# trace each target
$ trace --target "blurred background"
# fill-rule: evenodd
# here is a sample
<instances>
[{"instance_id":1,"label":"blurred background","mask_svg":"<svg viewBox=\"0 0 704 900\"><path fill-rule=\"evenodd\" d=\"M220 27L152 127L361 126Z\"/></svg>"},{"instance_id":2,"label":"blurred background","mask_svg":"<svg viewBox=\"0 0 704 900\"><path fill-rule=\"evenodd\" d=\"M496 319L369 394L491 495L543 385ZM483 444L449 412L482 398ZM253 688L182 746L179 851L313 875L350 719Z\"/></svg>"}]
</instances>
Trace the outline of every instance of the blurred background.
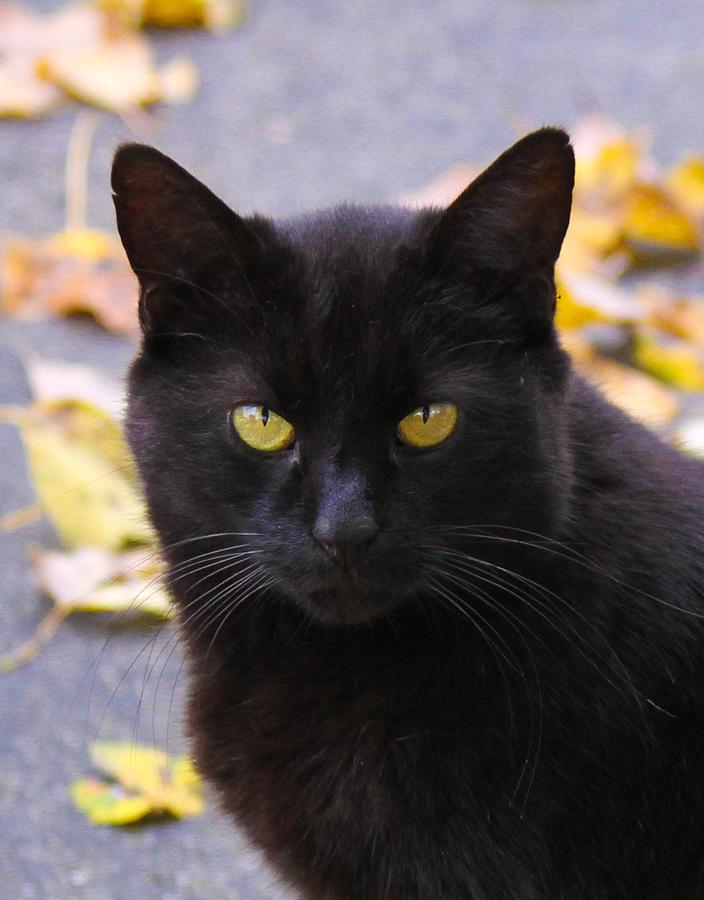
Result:
<instances>
[{"instance_id":1,"label":"blurred background","mask_svg":"<svg viewBox=\"0 0 704 900\"><path fill-rule=\"evenodd\" d=\"M74 195L85 175L88 200L72 223L114 232L109 185L109 161L120 140L151 142L188 168L238 211L286 215L343 201L386 202L415 193L452 167L486 163L525 132L548 123L572 128L595 113L638 136L639 165L667 169L689 154L704 154L704 6L700 0L580 0L396 0L348 2L249 0L243 21L217 29L157 29L145 31L158 66L185 55L194 68L176 103L98 113L84 173L73 174ZM141 740L182 752L180 651L167 626L152 645L153 625L108 627L103 616L88 613L71 615L31 662L0 674L0 895L9 898L244 898L287 897L208 799L203 816L116 828L92 824L71 802L69 784L92 770L86 749L92 740ZM36 119L0 118L0 239L42 241L66 227L65 161L81 102L60 102ZM27 405L33 401L25 363L32 356L90 365L119 382L135 349L134 337L105 330L88 317L14 316L6 305L0 317L0 403ZM60 538L46 517L1 534L0 652L10 652L34 631L51 606L33 581L30 553L33 546L59 547ZM24 446L13 424L0 424L0 517L35 504ZM683 253L677 245L656 277L686 297L703 292L697 211L689 217L696 227ZM0 102L11 53L0 12ZM604 265L606 271L630 285L628 267L615 252ZM61 2L20 3L24 12L55 13ZM13 257L5 255L0 278L14 277ZM694 379L681 409L690 409L700 383ZM462 172L451 177L450 191L461 186ZM188 80L194 69L199 74L197 90ZM130 61L116 79L129 77Z\"/></svg>"}]
</instances>

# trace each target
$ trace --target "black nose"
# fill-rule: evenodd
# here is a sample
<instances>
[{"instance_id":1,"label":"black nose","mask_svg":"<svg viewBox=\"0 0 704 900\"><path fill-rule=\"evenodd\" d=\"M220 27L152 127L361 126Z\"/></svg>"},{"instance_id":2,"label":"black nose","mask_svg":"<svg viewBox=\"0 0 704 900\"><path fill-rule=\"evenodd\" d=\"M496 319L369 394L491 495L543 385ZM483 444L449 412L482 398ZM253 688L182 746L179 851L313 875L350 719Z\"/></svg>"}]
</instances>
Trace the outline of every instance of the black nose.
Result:
<instances>
[{"instance_id":1,"label":"black nose","mask_svg":"<svg viewBox=\"0 0 704 900\"><path fill-rule=\"evenodd\" d=\"M313 528L313 535L330 557L343 568L349 570L354 566L378 531L378 525L374 518L368 515L363 515L358 518L336 521L324 515L319 515Z\"/></svg>"}]
</instances>

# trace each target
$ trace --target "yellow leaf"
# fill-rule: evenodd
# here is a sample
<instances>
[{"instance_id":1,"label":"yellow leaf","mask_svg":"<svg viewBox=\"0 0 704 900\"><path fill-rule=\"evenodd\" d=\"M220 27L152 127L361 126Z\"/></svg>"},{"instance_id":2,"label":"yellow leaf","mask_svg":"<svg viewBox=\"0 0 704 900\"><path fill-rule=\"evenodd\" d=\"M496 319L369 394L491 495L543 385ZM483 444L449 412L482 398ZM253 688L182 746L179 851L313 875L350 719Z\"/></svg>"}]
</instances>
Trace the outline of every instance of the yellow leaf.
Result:
<instances>
[{"instance_id":1,"label":"yellow leaf","mask_svg":"<svg viewBox=\"0 0 704 900\"><path fill-rule=\"evenodd\" d=\"M80 401L65 401L56 403L40 404L19 413L18 422L27 453L30 471L40 504L53 523L67 548L88 545L117 551L129 543L151 543L153 538L146 520L131 458L118 424L102 410Z\"/></svg>"},{"instance_id":2,"label":"yellow leaf","mask_svg":"<svg viewBox=\"0 0 704 900\"><path fill-rule=\"evenodd\" d=\"M696 216L704 216L704 159L700 157L690 157L682 162L668 173L666 181L668 187L676 199L683 207Z\"/></svg>"},{"instance_id":3,"label":"yellow leaf","mask_svg":"<svg viewBox=\"0 0 704 900\"><path fill-rule=\"evenodd\" d=\"M684 341L664 335L660 332L642 329L635 335L633 351L634 360L639 367L664 382L678 388L689 391L704 391L704 352Z\"/></svg>"},{"instance_id":4,"label":"yellow leaf","mask_svg":"<svg viewBox=\"0 0 704 900\"><path fill-rule=\"evenodd\" d=\"M662 189L654 185L639 184L630 194L626 209L624 221L624 241L635 262L639 264L652 264L688 256L698 251L700 242L699 233L693 222Z\"/></svg>"},{"instance_id":5,"label":"yellow leaf","mask_svg":"<svg viewBox=\"0 0 704 900\"><path fill-rule=\"evenodd\" d=\"M93 262L101 262L111 258L114 254L114 238L105 232L95 229L72 229L57 233L48 240L46 246L48 251L53 254Z\"/></svg>"},{"instance_id":6,"label":"yellow leaf","mask_svg":"<svg viewBox=\"0 0 704 900\"><path fill-rule=\"evenodd\" d=\"M557 278L558 298L556 320L558 327L565 329L577 328L597 322L633 322L643 320L645 313L641 306L627 291L604 279L591 275L569 271L560 266Z\"/></svg>"},{"instance_id":7,"label":"yellow leaf","mask_svg":"<svg viewBox=\"0 0 704 900\"><path fill-rule=\"evenodd\" d=\"M93 765L119 784L119 790L113 794L118 800L130 796L141 799L141 806L135 804L135 810L142 809L141 816L150 813L167 813L176 817L199 815L204 807L201 782L190 758L183 756L170 758L162 751L152 746L143 746L128 742L97 742L90 748ZM76 803L96 821L93 798L98 798L109 807L111 800L101 797L96 786L102 784L92 779L81 782L85 796L87 782L87 798L81 807L74 793ZM104 820L105 824L121 824L111 819L115 812L108 807ZM125 807L125 823L130 811Z\"/></svg>"},{"instance_id":8,"label":"yellow leaf","mask_svg":"<svg viewBox=\"0 0 704 900\"><path fill-rule=\"evenodd\" d=\"M560 255L560 264L575 270L592 270L600 260L612 256L621 248L622 232L620 217L611 210L607 212L587 212L581 207L575 204L571 216L570 223Z\"/></svg>"},{"instance_id":9,"label":"yellow leaf","mask_svg":"<svg viewBox=\"0 0 704 900\"><path fill-rule=\"evenodd\" d=\"M153 746L144 746L129 742L95 742L91 748L91 761L97 769L116 780L126 789L142 793L152 798L161 797L169 780L168 761L167 754Z\"/></svg>"},{"instance_id":10,"label":"yellow leaf","mask_svg":"<svg viewBox=\"0 0 704 900\"><path fill-rule=\"evenodd\" d=\"M73 604L73 610L83 612L128 612L138 615L149 615L158 618L170 619L174 614L173 604L166 590L149 582L135 579L128 579L117 583L98 586Z\"/></svg>"},{"instance_id":11,"label":"yellow leaf","mask_svg":"<svg viewBox=\"0 0 704 900\"><path fill-rule=\"evenodd\" d=\"M632 188L638 173L640 150L636 142L627 137L618 137L607 141L590 154L578 155L575 176L575 189L578 196L591 195L591 202L609 203L615 201Z\"/></svg>"},{"instance_id":12,"label":"yellow leaf","mask_svg":"<svg viewBox=\"0 0 704 900\"><path fill-rule=\"evenodd\" d=\"M170 767L171 781L167 796L169 810L178 817L185 817L198 815L203 811L204 807L200 777L195 768L192 761L189 757L183 756L174 760Z\"/></svg>"},{"instance_id":13,"label":"yellow leaf","mask_svg":"<svg viewBox=\"0 0 704 900\"><path fill-rule=\"evenodd\" d=\"M220 31L240 24L244 16L245 3L235 0L142 0L142 24L166 28L183 27L203 27L212 31Z\"/></svg>"},{"instance_id":14,"label":"yellow leaf","mask_svg":"<svg viewBox=\"0 0 704 900\"><path fill-rule=\"evenodd\" d=\"M555 321L558 328L565 331L577 329L589 324L611 320L601 310L588 303L580 302L575 294L568 287L568 281L558 276L556 280L557 294L557 303Z\"/></svg>"},{"instance_id":15,"label":"yellow leaf","mask_svg":"<svg viewBox=\"0 0 704 900\"><path fill-rule=\"evenodd\" d=\"M71 795L75 805L95 824L120 826L138 821L155 810L147 797L128 793L118 784L110 784L91 778L74 781L71 786Z\"/></svg>"}]
</instances>

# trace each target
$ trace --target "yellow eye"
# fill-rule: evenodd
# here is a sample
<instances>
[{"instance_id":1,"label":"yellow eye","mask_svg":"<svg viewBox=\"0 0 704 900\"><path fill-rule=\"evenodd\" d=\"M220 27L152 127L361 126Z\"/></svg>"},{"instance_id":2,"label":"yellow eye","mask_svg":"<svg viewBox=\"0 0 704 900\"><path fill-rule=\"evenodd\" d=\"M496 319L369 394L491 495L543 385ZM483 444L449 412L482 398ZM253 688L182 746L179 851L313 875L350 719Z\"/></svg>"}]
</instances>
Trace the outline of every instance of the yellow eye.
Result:
<instances>
[{"instance_id":1,"label":"yellow eye","mask_svg":"<svg viewBox=\"0 0 704 900\"><path fill-rule=\"evenodd\" d=\"M446 440L454 430L457 421L458 411L456 406L451 403L431 403L420 407L402 419L397 425L397 434L402 443L418 448L423 448L435 446Z\"/></svg>"},{"instance_id":2,"label":"yellow eye","mask_svg":"<svg viewBox=\"0 0 704 900\"><path fill-rule=\"evenodd\" d=\"M268 452L285 449L292 445L295 437L293 426L286 420L265 406L244 404L235 407L231 415L233 426L242 440L249 446L261 451Z\"/></svg>"}]
</instances>

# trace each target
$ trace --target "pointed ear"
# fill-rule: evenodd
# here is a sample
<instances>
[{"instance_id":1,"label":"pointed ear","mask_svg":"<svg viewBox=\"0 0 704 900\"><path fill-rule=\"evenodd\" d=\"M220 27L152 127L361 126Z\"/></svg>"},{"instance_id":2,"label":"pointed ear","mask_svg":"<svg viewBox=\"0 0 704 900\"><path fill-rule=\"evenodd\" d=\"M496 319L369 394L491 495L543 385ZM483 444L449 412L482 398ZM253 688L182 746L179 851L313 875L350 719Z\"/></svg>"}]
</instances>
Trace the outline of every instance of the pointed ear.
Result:
<instances>
[{"instance_id":1,"label":"pointed ear","mask_svg":"<svg viewBox=\"0 0 704 900\"><path fill-rule=\"evenodd\" d=\"M217 280L226 272L244 277L257 256L259 239L245 223L207 188L172 160L152 147L138 144L126 144L119 148L114 159L111 180L119 233L130 263L140 282L140 320L145 334L164 332L181 327L181 321L196 298L200 300L216 291Z\"/></svg>"},{"instance_id":2,"label":"pointed ear","mask_svg":"<svg viewBox=\"0 0 704 900\"><path fill-rule=\"evenodd\" d=\"M451 272L454 282L467 285L473 298L472 311L497 333L514 335L513 340L539 342L552 335L556 300L554 268L569 221L574 177L574 154L565 131L546 128L530 134L509 148L462 193L440 217L427 239L426 254L432 270L441 276Z\"/></svg>"},{"instance_id":3,"label":"pointed ear","mask_svg":"<svg viewBox=\"0 0 704 900\"><path fill-rule=\"evenodd\" d=\"M553 270L569 221L574 180L574 154L567 134L560 129L545 128L528 135L506 151L467 188L447 209L430 236L430 253L441 257L450 255L464 263L501 272L528 270Z\"/></svg>"}]
</instances>

